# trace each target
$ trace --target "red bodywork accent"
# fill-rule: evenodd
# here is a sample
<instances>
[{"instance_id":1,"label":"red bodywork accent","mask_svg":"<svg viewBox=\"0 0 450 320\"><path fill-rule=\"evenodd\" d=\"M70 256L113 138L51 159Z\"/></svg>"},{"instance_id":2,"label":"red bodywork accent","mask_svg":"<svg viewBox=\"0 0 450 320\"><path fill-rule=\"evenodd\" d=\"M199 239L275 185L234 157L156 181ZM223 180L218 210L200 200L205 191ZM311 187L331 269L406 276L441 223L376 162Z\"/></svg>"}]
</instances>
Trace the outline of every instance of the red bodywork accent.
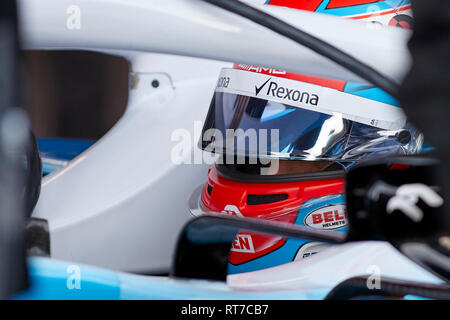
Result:
<instances>
[{"instance_id":1,"label":"red bodywork accent","mask_svg":"<svg viewBox=\"0 0 450 320\"><path fill-rule=\"evenodd\" d=\"M327 9L331 9L347 7L351 6L362 5L367 4L381 2L385 0L330 0L330 1L327 6Z\"/></svg>"},{"instance_id":2,"label":"red bodywork accent","mask_svg":"<svg viewBox=\"0 0 450 320\"><path fill-rule=\"evenodd\" d=\"M315 11L318 7L323 1L324 0L270 0L269 5L281 6L296 9L311 11Z\"/></svg>"},{"instance_id":3,"label":"red bodywork accent","mask_svg":"<svg viewBox=\"0 0 450 320\"><path fill-rule=\"evenodd\" d=\"M217 212L223 212L227 205L232 205L236 207L242 216L254 218L258 218L290 224L294 224L298 214L298 211L302 204L311 199L336 194L340 194L344 192L344 179L338 179L314 180L302 182L264 183L252 183L235 181L225 178L219 174L213 165L208 173L208 180L203 189L202 196L202 201L206 210ZM240 264L255 259L275 250L282 246L286 241L284 238L244 232L240 233L240 235L251 235L254 249L254 253L232 251L229 260L231 264ZM263 195L286 194L288 195L287 199L269 204L247 205L247 196L250 195ZM212 191L211 195L208 194L208 184L212 187Z\"/></svg>"},{"instance_id":4,"label":"red bodywork accent","mask_svg":"<svg viewBox=\"0 0 450 320\"><path fill-rule=\"evenodd\" d=\"M316 11L319 6L324 0L272 0L267 4L271 5L280 6L309 11ZM330 0L326 8L327 9L333 9L346 7L374 3L380 2L385 0Z\"/></svg>"}]
</instances>

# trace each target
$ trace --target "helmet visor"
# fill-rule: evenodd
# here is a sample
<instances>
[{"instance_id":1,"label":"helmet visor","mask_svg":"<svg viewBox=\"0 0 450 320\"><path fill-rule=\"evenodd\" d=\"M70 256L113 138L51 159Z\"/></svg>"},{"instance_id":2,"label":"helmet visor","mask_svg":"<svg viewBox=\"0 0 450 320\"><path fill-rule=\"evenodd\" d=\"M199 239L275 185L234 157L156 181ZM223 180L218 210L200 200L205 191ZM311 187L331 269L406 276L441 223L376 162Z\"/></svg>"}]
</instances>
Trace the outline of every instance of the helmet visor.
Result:
<instances>
[{"instance_id":1,"label":"helmet visor","mask_svg":"<svg viewBox=\"0 0 450 320\"><path fill-rule=\"evenodd\" d=\"M329 88L284 78L233 69L224 69L219 79L201 137L200 146L205 151L242 156L275 157L279 158L311 160L358 160L370 154L404 154L414 152L420 147L418 141L419 133L406 123L406 118L401 108Z\"/></svg>"}]
</instances>

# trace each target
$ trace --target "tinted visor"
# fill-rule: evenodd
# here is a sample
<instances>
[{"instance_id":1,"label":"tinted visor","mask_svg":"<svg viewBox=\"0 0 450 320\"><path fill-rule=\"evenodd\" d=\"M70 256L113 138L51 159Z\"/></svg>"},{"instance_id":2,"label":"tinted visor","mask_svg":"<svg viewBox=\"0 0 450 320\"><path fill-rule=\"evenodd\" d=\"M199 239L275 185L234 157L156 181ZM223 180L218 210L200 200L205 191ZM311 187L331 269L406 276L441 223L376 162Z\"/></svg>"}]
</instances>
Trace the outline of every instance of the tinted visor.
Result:
<instances>
[{"instance_id":1,"label":"tinted visor","mask_svg":"<svg viewBox=\"0 0 450 320\"><path fill-rule=\"evenodd\" d=\"M204 151L241 156L275 157L289 159L320 160L355 160L375 154L404 154L416 151L418 147L417 140L419 133L407 125L400 108L383 104L367 99L358 97L335 90L288 79L284 79L238 70L227 70L222 73L221 79L226 78L227 83L220 79L211 104L199 144ZM388 115L375 116L369 112L362 112L362 117L356 110L372 107L376 103L375 107L381 105L383 111L393 109L391 120ZM331 106L334 97L338 105ZM353 105L339 106L347 102Z\"/></svg>"}]
</instances>

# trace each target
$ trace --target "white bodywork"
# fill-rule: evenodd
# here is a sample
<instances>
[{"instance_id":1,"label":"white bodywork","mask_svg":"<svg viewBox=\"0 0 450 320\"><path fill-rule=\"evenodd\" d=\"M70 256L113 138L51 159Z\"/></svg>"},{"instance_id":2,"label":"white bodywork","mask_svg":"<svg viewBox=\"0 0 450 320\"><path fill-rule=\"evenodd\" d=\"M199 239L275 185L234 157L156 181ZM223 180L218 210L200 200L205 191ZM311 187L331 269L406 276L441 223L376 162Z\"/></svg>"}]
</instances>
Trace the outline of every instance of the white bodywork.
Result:
<instances>
[{"instance_id":1,"label":"white bodywork","mask_svg":"<svg viewBox=\"0 0 450 320\"><path fill-rule=\"evenodd\" d=\"M170 265L175 243L181 227L190 218L187 203L194 186L206 181L208 165L204 164L175 164L171 158L171 151L178 141L172 141L172 135L176 129L183 129L193 134L191 140L192 157L187 158L186 163L193 162L193 152L202 153L195 147L202 127L197 128L198 137L194 137L194 121L201 122L206 115L220 68L228 64L218 62L172 56L155 55L150 55L147 66L156 71L160 70L165 72L143 73L131 73L130 80L129 104L124 115L111 130L88 150L72 161L67 167L44 178L41 194L33 216L48 219L51 235L51 253L52 257L116 269L143 272L167 272ZM158 88L153 88L151 83L156 80L160 83Z\"/></svg>"},{"instance_id":2,"label":"white bodywork","mask_svg":"<svg viewBox=\"0 0 450 320\"><path fill-rule=\"evenodd\" d=\"M166 53L271 67L297 72L301 72L340 79L362 81L359 77L314 52L248 20L199 0L101 0L20 0L23 42L25 48L66 49L73 48L106 51L138 51ZM259 8L334 45L397 81L401 80L409 68L410 58L406 45L411 33L403 29L378 26L326 15L280 7L253 4ZM74 7L78 8L80 20L79 29L71 29L67 26L70 16L66 11Z\"/></svg>"},{"instance_id":3,"label":"white bodywork","mask_svg":"<svg viewBox=\"0 0 450 320\"><path fill-rule=\"evenodd\" d=\"M312 293L323 290L327 292L340 283L350 278L358 276L370 276L371 283L375 284L381 278L392 278L407 281L439 284L444 282L411 261L390 245L382 242L362 242L342 245L328 248L318 254L302 260L259 271L232 275L228 276L227 281L229 286L236 290L249 291L297 290Z\"/></svg>"},{"instance_id":4,"label":"white bodywork","mask_svg":"<svg viewBox=\"0 0 450 320\"><path fill-rule=\"evenodd\" d=\"M176 165L171 160L171 152L176 142L170 140L175 129L187 129L192 135L192 150L196 149L194 121L202 121L206 115L220 68L229 64L221 61L245 63L343 79L362 81L358 77L341 67L303 47L247 20L198 0L19 0L23 45L25 49L75 49L107 52L123 56L131 61L133 84L137 84L130 92L127 110L122 119L97 143L74 160L64 169L45 178L40 197L33 216L48 219L51 236L51 255L56 258L122 270L144 272L165 272L169 268L179 230L189 217L187 201L194 188L206 180L207 165ZM401 29L382 27L374 28L365 23L283 8L258 6L262 9L335 45L397 81L401 80L408 69L410 59L405 45L411 33ZM69 28L67 23L74 7L79 10L80 28ZM212 61L159 54L171 54L218 60ZM152 80L159 80L159 88L152 88Z\"/></svg>"},{"instance_id":5,"label":"white bodywork","mask_svg":"<svg viewBox=\"0 0 450 320\"><path fill-rule=\"evenodd\" d=\"M376 289L389 289L381 280L386 278L430 284L444 284L444 281L431 274L409 260L388 244L380 242L366 242L342 245L327 249L322 252L307 259L253 272L231 275L227 276L227 283L212 281L188 279L184 280L166 277L145 276L120 272L116 272L86 265L79 265L82 276L81 290L66 289L67 268L73 267L73 263L44 258L35 258L29 259L32 283L36 284L29 294L18 298L35 299L79 299L82 292L87 299L98 298L127 300L128 299L179 299L186 300L199 299L208 300L212 299L225 300L253 300L324 299L332 289L343 281L356 276L368 276L367 287L374 290L375 295L380 293ZM410 296L405 298L414 299Z\"/></svg>"}]
</instances>

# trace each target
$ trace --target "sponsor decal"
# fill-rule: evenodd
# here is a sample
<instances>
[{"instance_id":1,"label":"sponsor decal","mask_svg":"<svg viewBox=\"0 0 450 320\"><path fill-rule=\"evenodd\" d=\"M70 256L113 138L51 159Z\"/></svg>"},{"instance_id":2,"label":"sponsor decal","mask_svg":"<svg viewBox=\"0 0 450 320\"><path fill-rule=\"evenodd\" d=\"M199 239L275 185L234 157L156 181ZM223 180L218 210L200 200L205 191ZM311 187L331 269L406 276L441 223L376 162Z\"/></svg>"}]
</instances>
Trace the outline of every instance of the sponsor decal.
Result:
<instances>
[{"instance_id":1,"label":"sponsor decal","mask_svg":"<svg viewBox=\"0 0 450 320\"><path fill-rule=\"evenodd\" d=\"M255 251L252 238L251 235L247 234L238 234L233 241L231 251L237 252L248 253L254 253ZM222 213L239 217L243 217L242 213L239 210L235 205L226 205Z\"/></svg>"},{"instance_id":2,"label":"sponsor decal","mask_svg":"<svg viewBox=\"0 0 450 320\"><path fill-rule=\"evenodd\" d=\"M313 211L306 216L304 220L304 224L315 229L330 230L342 228L347 225L347 216L346 209L344 204L338 204L334 205L330 205L322 207Z\"/></svg>"},{"instance_id":3,"label":"sponsor decal","mask_svg":"<svg viewBox=\"0 0 450 320\"><path fill-rule=\"evenodd\" d=\"M269 78L269 79L265 81L262 85L258 87L259 86L255 86L255 94L257 97L260 92L265 86L272 78Z\"/></svg>"},{"instance_id":4,"label":"sponsor decal","mask_svg":"<svg viewBox=\"0 0 450 320\"><path fill-rule=\"evenodd\" d=\"M227 88L230 82L230 77L219 77L217 84L217 87L220 88Z\"/></svg>"},{"instance_id":5,"label":"sponsor decal","mask_svg":"<svg viewBox=\"0 0 450 320\"><path fill-rule=\"evenodd\" d=\"M235 205L226 205L224 209L221 213L225 213L226 214L235 216L239 217L243 217L242 213L239 210Z\"/></svg>"},{"instance_id":6,"label":"sponsor decal","mask_svg":"<svg viewBox=\"0 0 450 320\"><path fill-rule=\"evenodd\" d=\"M345 93L338 90L304 82L281 77L271 76L267 76L263 74L251 72L246 72L236 69L223 69L220 76L222 78L219 84L216 88L216 92L220 92L259 98L282 103L291 106L322 113L334 116L338 112L342 118L377 127L388 130L397 130L403 127L406 121L406 117L402 109L395 106L361 97L349 93ZM366 106L361 109L361 105Z\"/></svg>"},{"instance_id":7,"label":"sponsor decal","mask_svg":"<svg viewBox=\"0 0 450 320\"><path fill-rule=\"evenodd\" d=\"M238 64L238 68L249 71L260 73L278 75L283 75L287 73L286 71L272 68L268 68L250 65L240 64Z\"/></svg>"},{"instance_id":8,"label":"sponsor decal","mask_svg":"<svg viewBox=\"0 0 450 320\"><path fill-rule=\"evenodd\" d=\"M297 252L293 261L297 261L302 260L318 253L331 245L319 242L309 242L301 246Z\"/></svg>"},{"instance_id":9,"label":"sponsor decal","mask_svg":"<svg viewBox=\"0 0 450 320\"><path fill-rule=\"evenodd\" d=\"M390 20L388 24L389 26L398 27L406 29L413 29L414 24L414 20L411 16L404 14L400 14L396 15Z\"/></svg>"},{"instance_id":10,"label":"sponsor decal","mask_svg":"<svg viewBox=\"0 0 450 320\"><path fill-rule=\"evenodd\" d=\"M290 101L303 103L312 105L317 107L319 100L319 96L316 94L312 94L306 91L301 91L287 87L281 85L275 81L271 80L273 78L268 78L264 83L259 86L255 86L255 96L259 96L258 95L264 87L267 87L266 95Z\"/></svg>"},{"instance_id":11,"label":"sponsor decal","mask_svg":"<svg viewBox=\"0 0 450 320\"><path fill-rule=\"evenodd\" d=\"M233 241L231 251L237 252L248 253L255 253L252 236L248 234L238 234Z\"/></svg>"}]
</instances>

